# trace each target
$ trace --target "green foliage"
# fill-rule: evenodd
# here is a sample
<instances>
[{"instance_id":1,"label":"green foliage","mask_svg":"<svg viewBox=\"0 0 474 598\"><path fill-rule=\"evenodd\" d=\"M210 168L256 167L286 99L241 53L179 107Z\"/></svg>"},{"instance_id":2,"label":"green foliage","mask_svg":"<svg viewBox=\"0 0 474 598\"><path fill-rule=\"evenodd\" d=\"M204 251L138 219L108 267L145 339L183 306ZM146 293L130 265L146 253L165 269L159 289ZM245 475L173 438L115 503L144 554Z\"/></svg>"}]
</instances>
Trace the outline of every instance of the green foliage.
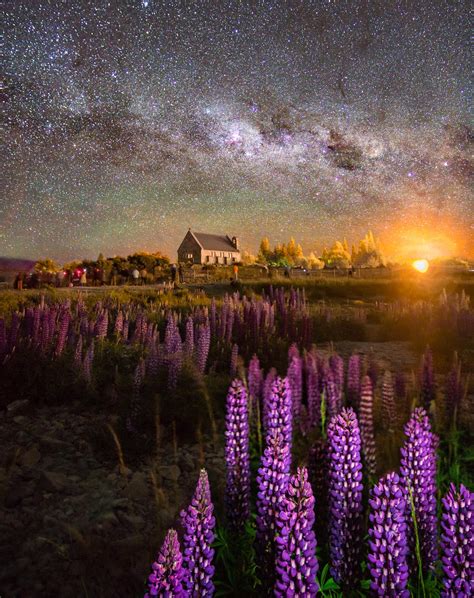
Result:
<instances>
[{"instance_id":1,"label":"green foliage","mask_svg":"<svg viewBox=\"0 0 474 598\"><path fill-rule=\"evenodd\" d=\"M218 525L216 531L216 536L213 546L215 550L216 582L216 596L233 596L237 597L255 595L261 583L257 575L256 557L254 548L256 531L255 516L246 523L243 533L237 536L230 534L224 526Z\"/></svg>"}]
</instances>

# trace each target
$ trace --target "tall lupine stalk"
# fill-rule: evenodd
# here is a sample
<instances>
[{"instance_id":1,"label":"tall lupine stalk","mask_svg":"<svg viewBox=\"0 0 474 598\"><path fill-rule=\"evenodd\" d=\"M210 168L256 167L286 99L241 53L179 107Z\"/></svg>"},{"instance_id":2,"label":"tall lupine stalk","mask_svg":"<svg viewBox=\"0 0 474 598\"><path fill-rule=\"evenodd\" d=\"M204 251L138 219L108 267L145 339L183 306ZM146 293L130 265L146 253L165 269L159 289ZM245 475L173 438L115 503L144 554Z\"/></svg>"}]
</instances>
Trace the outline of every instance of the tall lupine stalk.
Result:
<instances>
[{"instance_id":1,"label":"tall lupine stalk","mask_svg":"<svg viewBox=\"0 0 474 598\"><path fill-rule=\"evenodd\" d=\"M273 384L268 400L267 418L266 422L267 426L266 433L267 434L274 430L281 434L284 442L289 448L289 457L288 470L289 472L291 461L292 433L292 398L289 383L287 378L283 378L277 377Z\"/></svg>"},{"instance_id":2,"label":"tall lupine stalk","mask_svg":"<svg viewBox=\"0 0 474 598\"><path fill-rule=\"evenodd\" d=\"M374 475L376 470L376 450L374 434L373 415L373 400L372 383L369 376L365 376L362 381L361 385L360 402L360 412L359 416L362 445L362 450L364 458L364 462L369 476Z\"/></svg>"},{"instance_id":3,"label":"tall lupine stalk","mask_svg":"<svg viewBox=\"0 0 474 598\"><path fill-rule=\"evenodd\" d=\"M440 542L443 577L443 589L440 595L444 598L467 598L474 595L474 493L461 484L459 490L452 483L442 501L441 534Z\"/></svg>"},{"instance_id":4,"label":"tall lupine stalk","mask_svg":"<svg viewBox=\"0 0 474 598\"><path fill-rule=\"evenodd\" d=\"M210 345L211 335L209 320L206 320L206 324L201 324L198 329L196 352L196 363L198 371L202 374L204 374L208 357Z\"/></svg>"},{"instance_id":5,"label":"tall lupine stalk","mask_svg":"<svg viewBox=\"0 0 474 598\"><path fill-rule=\"evenodd\" d=\"M344 386L344 362L342 358L336 354L330 355L329 362L330 368L333 374L333 378L336 388L338 399L338 403L342 409L342 398Z\"/></svg>"},{"instance_id":6,"label":"tall lupine stalk","mask_svg":"<svg viewBox=\"0 0 474 598\"><path fill-rule=\"evenodd\" d=\"M321 413L321 396L319 388L319 375L315 358L309 353L306 364L306 381L307 391L308 413L308 425L310 429L318 427L320 425Z\"/></svg>"},{"instance_id":7,"label":"tall lupine stalk","mask_svg":"<svg viewBox=\"0 0 474 598\"><path fill-rule=\"evenodd\" d=\"M409 598L410 594L407 588L409 574L407 562L406 500L403 488L400 483L399 476L395 473L390 473L385 476L371 489L369 501L370 508L369 521L369 536L368 567L371 578L371 589L375 596L386 598Z\"/></svg>"},{"instance_id":8,"label":"tall lupine stalk","mask_svg":"<svg viewBox=\"0 0 474 598\"><path fill-rule=\"evenodd\" d=\"M397 413L394 398L394 389L391 372L387 369L384 373L382 385L382 412L384 428L389 431L393 431L397 426Z\"/></svg>"},{"instance_id":9,"label":"tall lupine stalk","mask_svg":"<svg viewBox=\"0 0 474 598\"><path fill-rule=\"evenodd\" d=\"M449 419L454 423L462 400L464 392L461 375L461 365L456 354L455 354L452 367L447 377L446 382L445 396L446 404L446 411Z\"/></svg>"},{"instance_id":10,"label":"tall lupine stalk","mask_svg":"<svg viewBox=\"0 0 474 598\"><path fill-rule=\"evenodd\" d=\"M74 354L74 364L77 369L82 369L82 357L83 339L81 334L80 334L77 341Z\"/></svg>"},{"instance_id":11,"label":"tall lupine stalk","mask_svg":"<svg viewBox=\"0 0 474 598\"><path fill-rule=\"evenodd\" d=\"M263 388L262 415L262 424L265 434L267 430L267 420L268 412L272 390L273 384L277 376L276 368L271 368L264 380Z\"/></svg>"},{"instance_id":12,"label":"tall lupine stalk","mask_svg":"<svg viewBox=\"0 0 474 598\"><path fill-rule=\"evenodd\" d=\"M324 384L324 397L329 420L336 416L340 411L342 407L340 400L340 395L337 388L336 384L334 380L334 374L330 368L325 368L323 376Z\"/></svg>"},{"instance_id":13,"label":"tall lupine stalk","mask_svg":"<svg viewBox=\"0 0 474 598\"><path fill-rule=\"evenodd\" d=\"M420 374L420 382L422 405L427 412L429 412L431 404L436 399L436 392L434 371L433 362L433 356L429 345L426 349L422 359Z\"/></svg>"},{"instance_id":14,"label":"tall lupine stalk","mask_svg":"<svg viewBox=\"0 0 474 598\"><path fill-rule=\"evenodd\" d=\"M194 351L194 323L193 319L190 315L186 320L185 335L184 350L184 354L187 359L192 359Z\"/></svg>"},{"instance_id":15,"label":"tall lupine stalk","mask_svg":"<svg viewBox=\"0 0 474 598\"><path fill-rule=\"evenodd\" d=\"M404 432L407 438L401 450L400 475L407 499L407 511L406 515L409 522L408 534L411 557L416 556L415 535L416 530L418 535L423 574L435 567L438 554L437 549L436 492L436 472L437 462L436 451L438 444L438 437L432 433L428 417L424 409L416 408L404 428ZM415 563L411 562L409 566L413 567Z\"/></svg>"},{"instance_id":16,"label":"tall lupine stalk","mask_svg":"<svg viewBox=\"0 0 474 598\"><path fill-rule=\"evenodd\" d=\"M202 469L199 478L194 495L188 507L181 512L181 522L184 530L183 543L183 566L185 570L184 586L187 591L187 595L196 598L212 596L214 592L213 576L214 572L213 560L214 550L211 546L214 540L215 519L213 515L213 504L211 498L208 476L206 470Z\"/></svg>"},{"instance_id":17,"label":"tall lupine stalk","mask_svg":"<svg viewBox=\"0 0 474 598\"><path fill-rule=\"evenodd\" d=\"M231 530L235 532L241 532L250 512L250 468L249 445L249 421L247 392L241 380L233 380L227 396L225 443L226 481L225 501L227 516Z\"/></svg>"},{"instance_id":18,"label":"tall lupine stalk","mask_svg":"<svg viewBox=\"0 0 474 598\"><path fill-rule=\"evenodd\" d=\"M361 441L359 428L356 416L352 408L345 409L331 420L328 429L329 497L329 540L331 567L331 574L345 592L356 587L360 576L360 568L362 544L362 524L363 516L362 495L363 487L362 482Z\"/></svg>"},{"instance_id":19,"label":"tall lupine stalk","mask_svg":"<svg viewBox=\"0 0 474 598\"><path fill-rule=\"evenodd\" d=\"M142 406L140 396L141 389L145 376L145 362L142 357L134 370L133 386L132 399L131 397L130 415L127 424L128 430L132 432L136 430L136 426L139 418L142 412Z\"/></svg>"},{"instance_id":20,"label":"tall lupine stalk","mask_svg":"<svg viewBox=\"0 0 474 598\"><path fill-rule=\"evenodd\" d=\"M308 474L316 504L317 514L315 524L316 536L320 545L326 544L327 540L328 508L328 469L327 446L326 441L321 438L315 441L308 454Z\"/></svg>"},{"instance_id":21,"label":"tall lupine stalk","mask_svg":"<svg viewBox=\"0 0 474 598\"><path fill-rule=\"evenodd\" d=\"M121 309L119 309L117 313L117 314L114 325L114 334L119 338L123 331L124 320L124 316L123 313Z\"/></svg>"},{"instance_id":22,"label":"tall lupine stalk","mask_svg":"<svg viewBox=\"0 0 474 598\"><path fill-rule=\"evenodd\" d=\"M347 380L347 397L349 405L358 410L359 404L360 389L361 369L360 356L355 354L350 356L348 363Z\"/></svg>"},{"instance_id":23,"label":"tall lupine stalk","mask_svg":"<svg viewBox=\"0 0 474 598\"><path fill-rule=\"evenodd\" d=\"M231 350L230 370L230 374L233 378L237 373L238 361L238 345L234 343Z\"/></svg>"},{"instance_id":24,"label":"tall lupine stalk","mask_svg":"<svg viewBox=\"0 0 474 598\"><path fill-rule=\"evenodd\" d=\"M183 583L184 571L182 565L183 560L178 539L177 533L174 529L170 529L167 534L156 560L152 565L153 572L148 579L148 591L143 598L161 597L164 598L184 598L187 594L183 589Z\"/></svg>"},{"instance_id":25,"label":"tall lupine stalk","mask_svg":"<svg viewBox=\"0 0 474 598\"><path fill-rule=\"evenodd\" d=\"M260 362L257 355L254 354L249 364L248 371L248 384L250 399L250 415L253 425L256 425L256 419L255 415L261 410L256 406L260 407L261 403L263 386L263 375L260 366Z\"/></svg>"},{"instance_id":26,"label":"tall lupine stalk","mask_svg":"<svg viewBox=\"0 0 474 598\"><path fill-rule=\"evenodd\" d=\"M289 596L316 596L318 589L316 578L318 563L316 556L316 539L313 529L315 519L314 508L315 501L305 468L299 468L296 474L290 478L286 492L281 501L276 521L277 530L276 545L276 580L274 592L277 597L285 598Z\"/></svg>"},{"instance_id":27,"label":"tall lupine stalk","mask_svg":"<svg viewBox=\"0 0 474 598\"><path fill-rule=\"evenodd\" d=\"M296 355L292 355L287 374L288 379L291 391L293 419L295 424L299 424L301 415L302 397L302 359Z\"/></svg>"},{"instance_id":28,"label":"tall lupine stalk","mask_svg":"<svg viewBox=\"0 0 474 598\"><path fill-rule=\"evenodd\" d=\"M56 356L60 356L64 349L69 328L70 320L70 314L69 310L63 310L60 317L58 335L55 352Z\"/></svg>"},{"instance_id":29,"label":"tall lupine stalk","mask_svg":"<svg viewBox=\"0 0 474 598\"><path fill-rule=\"evenodd\" d=\"M88 384L92 384L92 369L94 357L94 339L92 339L91 343L88 348L84 357L82 367L83 365L83 374L84 378Z\"/></svg>"},{"instance_id":30,"label":"tall lupine stalk","mask_svg":"<svg viewBox=\"0 0 474 598\"><path fill-rule=\"evenodd\" d=\"M266 437L266 444L257 476L256 526L257 559L261 572L261 576L265 581L266 587L271 587L274 582L275 544L276 522L277 516L280 510L280 503L286 491L289 479L291 462L290 446L285 440L281 430L271 427Z\"/></svg>"}]
</instances>

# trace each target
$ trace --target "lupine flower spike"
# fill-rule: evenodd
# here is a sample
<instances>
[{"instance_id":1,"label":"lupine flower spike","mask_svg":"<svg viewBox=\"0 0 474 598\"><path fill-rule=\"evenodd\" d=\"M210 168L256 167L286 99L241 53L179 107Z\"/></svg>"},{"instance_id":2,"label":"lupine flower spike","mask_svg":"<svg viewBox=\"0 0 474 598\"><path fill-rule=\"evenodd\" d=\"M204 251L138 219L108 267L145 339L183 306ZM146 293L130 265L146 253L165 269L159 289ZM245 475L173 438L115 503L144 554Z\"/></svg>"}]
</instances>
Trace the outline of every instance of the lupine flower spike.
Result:
<instances>
[{"instance_id":1,"label":"lupine flower spike","mask_svg":"<svg viewBox=\"0 0 474 598\"><path fill-rule=\"evenodd\" d=\"M361 441L359 428L356 416L352 408L343 410L331 420L328 429L329 505L329 541L331 565L330 570L335 581L341 585L342 589L347 591L356 587L360 576L360 569L362 542L362 489Z\"/></svg>"},{"instance_id":2,"label":"lupine flower spike","mask_svg":"<svg viewBox=\"0 0 474 598\"><path fill-rule=\"evenodd\" d=\"M158 597L167 598L183 598L187 595L183 589L182 583L184 572L182 566L182 556L176 531L174 529L170 529L167 534L156 560L152 565L153 572L148 579L148 583L149 589L144 598Z\"/></svg>"},{"instance_id":3,"label":"lupine flower spike","mask_svg":"<svg viewBox=\"0 0 474 598\"><path fill-rule=\"evenodd\" d=\"M302 468L290 479L286 493L281 502L276 522L277 527L276 548L276 573L275 596L283 598L290 596L312 597L317 595L318 587L316 580L316 576L318 569L318 562L316 556L316 539L313 529L315 517L314 510L314 499L306 468Z\"/></svg>"},{"instance_id":4,"label":"lupine flower spike","mask_svg":"<svg viewBox=\"0 0 474 598\"><path fill-rule=\"evenodd\" d=\"M181 512L181 520L184 531L183 542L183 566L185 570L184 586L187 591L187 595L195 598L212 596L214 592L213 576L214 572L213 559L214 551L211 547L214 540L215 519L213 515L213 509L208 478L206 470L202 468L194 495L188 508Z\"/></svg>"},{"instance_id":5,"label":"lupine flower spike","mask_svg":"<svg viewBox=\"0 0 474 598\"><path fill-rule=\"evenodd\" d=\"M247 392L241 380L234 380L229 390L227 397L226 426L225 436L226 484L225 501L228 521L232 530L238 532L242 530L250 511L250 469L249 446L249 421Z\"/></svg>"},{"instance_id":6,"label":"lupine flower spike","mask_svg":"<svg viewBox=\"0 0 474 598\"><path fill-rule=\"evenodd\" d=\"M369 533L368 567L371 578L371 588L375 595L384 598L409 598L410 594L407 588L408 577L406 523L406 502L403 488L400 483L399 476L395 473L390 473L381 479L371 490L369 502L371 510L369 516Z\"/></svg>"}]
</instances>

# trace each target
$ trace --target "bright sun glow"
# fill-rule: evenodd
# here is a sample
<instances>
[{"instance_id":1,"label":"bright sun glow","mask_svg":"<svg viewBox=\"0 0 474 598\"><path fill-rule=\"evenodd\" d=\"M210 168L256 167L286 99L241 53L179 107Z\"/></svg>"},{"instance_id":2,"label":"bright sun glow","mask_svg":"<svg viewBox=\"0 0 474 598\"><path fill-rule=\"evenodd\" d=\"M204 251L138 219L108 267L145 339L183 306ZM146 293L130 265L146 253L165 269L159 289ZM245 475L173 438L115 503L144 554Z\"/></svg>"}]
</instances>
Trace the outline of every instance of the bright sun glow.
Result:
<instances>
[{"instance_id":1,"label":"bright sun glow","mask_svg":"<svg viewBox=\"0 0 474 598\"><path fill-rule=\"evenodd\" d=\"M419 272L423 273L427 272L427 271L429 267L429 263L427 259L420 259L413 261L412 265L414 269L418 271Z\"/></svg>"}]
</instances>

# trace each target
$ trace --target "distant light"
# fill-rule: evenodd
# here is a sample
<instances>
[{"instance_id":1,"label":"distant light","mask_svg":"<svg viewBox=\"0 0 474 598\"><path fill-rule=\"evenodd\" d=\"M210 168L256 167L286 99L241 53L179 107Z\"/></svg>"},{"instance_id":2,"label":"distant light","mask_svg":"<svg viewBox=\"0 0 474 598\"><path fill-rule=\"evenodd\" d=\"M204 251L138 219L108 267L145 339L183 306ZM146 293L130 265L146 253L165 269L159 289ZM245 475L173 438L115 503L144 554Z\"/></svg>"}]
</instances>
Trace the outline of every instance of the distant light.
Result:
<instances>
[{"instance_id":1,"label":"distant light","mask_svg":"<svg viewBox=\"0 0 474 598\"><path fill-rule=\"evenodd\" d=\"M419 259L414 261L413 260L412 266L414 269L421 273L426 273L429 268L429 263L427 259Z\"/></svg>"}]
</instances>

